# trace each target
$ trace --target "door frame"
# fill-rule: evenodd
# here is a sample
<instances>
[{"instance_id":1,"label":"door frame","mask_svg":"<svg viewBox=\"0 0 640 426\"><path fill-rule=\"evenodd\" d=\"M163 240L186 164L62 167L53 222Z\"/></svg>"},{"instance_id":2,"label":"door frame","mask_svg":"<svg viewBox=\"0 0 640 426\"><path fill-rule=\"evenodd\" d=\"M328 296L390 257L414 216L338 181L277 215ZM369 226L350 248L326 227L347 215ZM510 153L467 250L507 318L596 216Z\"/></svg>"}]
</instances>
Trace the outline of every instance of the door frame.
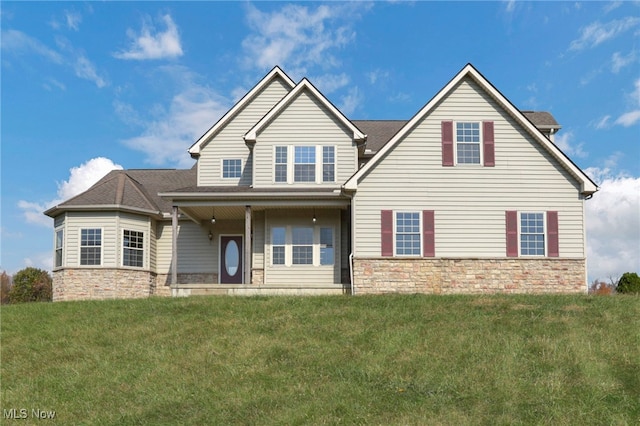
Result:
<instances>
[{"instance_id":1,"label":"door frame","mask_svg":"<svg viewBox=\"0 0 640 426\"><path fill-rule=\"evenodd\" d=\"M224 284L221 282L222 274L222 268L223 264L222 259L223 254L222 251L222 237L240 237L242 245L239 249L240 253L239 254L240 263L239 267L241 270L241 284L245 284L244 275L244 245L245 243L243 234L219 234L218 243L218 284Z\"/></svg>"}]
</instances>

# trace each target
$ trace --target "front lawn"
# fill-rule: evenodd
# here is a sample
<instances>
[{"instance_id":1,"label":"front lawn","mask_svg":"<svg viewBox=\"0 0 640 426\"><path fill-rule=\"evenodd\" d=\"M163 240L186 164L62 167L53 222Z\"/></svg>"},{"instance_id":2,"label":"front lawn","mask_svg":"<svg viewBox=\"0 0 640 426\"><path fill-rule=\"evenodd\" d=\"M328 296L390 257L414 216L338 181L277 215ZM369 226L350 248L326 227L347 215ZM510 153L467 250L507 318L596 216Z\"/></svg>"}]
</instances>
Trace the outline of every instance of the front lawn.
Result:
<instances>
[{"instance_id":1,"label":"front lawn","mask_svg":"<svg viewBox=\"0 0 640 426\"><path fill-rule=\"evenodd\" d=\"M27 423L47 423L34 417L31 410L53 411L58 424L288 424L580 424L640 424L640 296L414 296L252 297L194 297L183 299L161 298L121 301L42 303L1 307L1 374L3 421L25 409Z\"/></svg>"}]
</instances>

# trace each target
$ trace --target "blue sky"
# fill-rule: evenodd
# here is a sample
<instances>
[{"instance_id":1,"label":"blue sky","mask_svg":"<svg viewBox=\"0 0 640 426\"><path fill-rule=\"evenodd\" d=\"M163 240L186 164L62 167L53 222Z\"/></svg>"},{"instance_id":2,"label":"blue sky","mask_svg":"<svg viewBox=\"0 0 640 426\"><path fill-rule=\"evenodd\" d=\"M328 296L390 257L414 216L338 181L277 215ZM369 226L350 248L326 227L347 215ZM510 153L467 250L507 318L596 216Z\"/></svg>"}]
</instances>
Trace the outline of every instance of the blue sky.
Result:
<instances>
[{"instance_id":1,"label":"blue sky","mask_svg":"<svg viewBox=\"0 0 640 426\"><path fill-rule=\"evenodd\" d=\"M44 209L82 191L112 168L165 168L188 167L193 163L185 150L272 67L278 64L296 81L306 76L351 119L409 119L469 61L521 110L549 110L563 127L555 142L602 187L587 206L589 280L640 270L640 2L498 2L401 2L316 3L254 2L1 2L1 180L0 268L13 273L27 265L50 269L52 262L52 220L41 214Z\"/></svg>"}]
</instances>

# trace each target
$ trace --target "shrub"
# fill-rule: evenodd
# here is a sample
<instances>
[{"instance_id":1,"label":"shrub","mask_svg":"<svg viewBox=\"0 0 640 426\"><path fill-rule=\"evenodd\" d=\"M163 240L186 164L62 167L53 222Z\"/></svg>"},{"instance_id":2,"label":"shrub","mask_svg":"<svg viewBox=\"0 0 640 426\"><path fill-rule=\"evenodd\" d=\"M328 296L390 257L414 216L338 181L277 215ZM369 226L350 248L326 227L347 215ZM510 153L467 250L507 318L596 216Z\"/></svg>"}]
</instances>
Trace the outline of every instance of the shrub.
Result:
<instances>
[{"instance_id":1,"label":"shrub","mask_svg":"<svg viewBox=\"0 0 640 426\"><path fill-rule=\"evenodd\" d=\"M614 293L615 289L615 285L609 284L603 281L595 280L589 288L589 293L596 295L610 295Z\"/></svg>"},{"instance_id":2,"label":"shrub","mask_svg":"<svg viewBox=\"0 0 640 426\"><path fill-rule=\"evenodd\" d=\"M618 282L616 290L618 293L629 294L640 294L640 278L637 273L626 272L622 276Z\"/></svg>"},{"instance_id":3,"label":"shrub","mask_svg":"<svg viewBox=\"0 0 640 426\"><path fill-rule=\"evenodd\" d=\"M0 276L0 304L9 304L9 294L11 287L11 277L4 270Z\"/></svg>"},{"instance_id":4,"label":"shrub","mask_svg":"<svg viewBox=\"0 0 640 426\"><path fill-rule=\"evenodd\" d=\"M28 267L16 273L13 277L13 284L9 294L10 303L18 303L38 301L52 301L52 279L47 271L31 267Z\"/></svg>"}]
</instances>

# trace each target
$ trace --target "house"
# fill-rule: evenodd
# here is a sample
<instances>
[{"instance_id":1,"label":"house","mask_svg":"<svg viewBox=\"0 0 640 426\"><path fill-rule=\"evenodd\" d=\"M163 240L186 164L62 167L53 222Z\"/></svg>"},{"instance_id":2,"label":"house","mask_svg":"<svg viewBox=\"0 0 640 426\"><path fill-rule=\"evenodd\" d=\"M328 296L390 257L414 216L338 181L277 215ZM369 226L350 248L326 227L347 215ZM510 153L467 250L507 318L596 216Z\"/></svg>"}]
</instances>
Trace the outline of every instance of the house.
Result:
<instances>
[{"instance_id":1,"label":"house","mask_svg":"<svg viewBox=\"0 0 640 426\"><path fill-rule=\"evenodd\" d=\"M451 293L583 293L587 290L584 204L599 188L552 142L560 126L548 112L520 111L469 63L409 120L351 121L305 78L296 84L277 66L187 150L196 161L190 170L113 170L85 192L44 212L54 219L54 300L208 294Z\"/></svg>"}]
</instances>

